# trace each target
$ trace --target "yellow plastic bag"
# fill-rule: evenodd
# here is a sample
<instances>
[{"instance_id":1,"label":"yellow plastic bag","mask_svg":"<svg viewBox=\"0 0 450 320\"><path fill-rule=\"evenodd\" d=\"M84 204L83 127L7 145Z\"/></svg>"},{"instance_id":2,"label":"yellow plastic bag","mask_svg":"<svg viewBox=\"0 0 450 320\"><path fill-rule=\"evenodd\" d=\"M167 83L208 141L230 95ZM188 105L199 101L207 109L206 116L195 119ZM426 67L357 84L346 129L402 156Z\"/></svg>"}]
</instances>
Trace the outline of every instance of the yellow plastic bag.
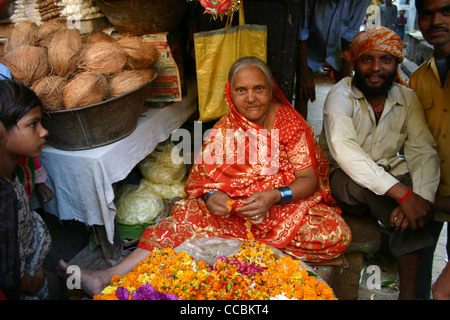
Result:
<instances>
[{"instance_id":1,"label":"yellow plastic bag","mask_svg":"<svg viewBox=\"0 0 450 320\"><path fill-rule=\"evenodd\" d=\"M245 56L255 56L266 62L267 58L267 26L263 25L259 25L245 24L245 17L242 0L239 6L239 26L229 27L232 22L227 20L227 26L221 29L196 33L194 35L194 47L195 51L198 94L199 114L199 120L206 121L217 119L227 114L229 109L224 96L224 92L229 70L232 64L238 59Z\"/></svg>"}]
</instances>

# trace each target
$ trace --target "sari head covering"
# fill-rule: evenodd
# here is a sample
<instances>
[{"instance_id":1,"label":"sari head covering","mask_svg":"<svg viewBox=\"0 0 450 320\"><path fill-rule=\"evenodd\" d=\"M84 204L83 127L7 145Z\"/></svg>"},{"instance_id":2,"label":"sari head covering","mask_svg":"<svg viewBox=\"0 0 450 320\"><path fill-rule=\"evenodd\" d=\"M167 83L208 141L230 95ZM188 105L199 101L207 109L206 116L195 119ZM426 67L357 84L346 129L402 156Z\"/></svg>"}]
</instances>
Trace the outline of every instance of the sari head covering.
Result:
<instances>
[{"instance_id":1,"label":"sari head covering","mask_svg":"<svg viewBox=\"0 0 450 320\"><path fill-rule=\"evenodd\" d=\"M404 61L403 43L400 37L397 33L387 28L380 26L376 26L376 27L360 32L355 36L350 46L349 50L343 53L343 57L353 65L364 54L371 50L376 50L386 52L394 56L397 62L400 63ZM399 70L394 81L408 87L407 82L402 79L400 71Z\"/></svg>"}]
</instances>

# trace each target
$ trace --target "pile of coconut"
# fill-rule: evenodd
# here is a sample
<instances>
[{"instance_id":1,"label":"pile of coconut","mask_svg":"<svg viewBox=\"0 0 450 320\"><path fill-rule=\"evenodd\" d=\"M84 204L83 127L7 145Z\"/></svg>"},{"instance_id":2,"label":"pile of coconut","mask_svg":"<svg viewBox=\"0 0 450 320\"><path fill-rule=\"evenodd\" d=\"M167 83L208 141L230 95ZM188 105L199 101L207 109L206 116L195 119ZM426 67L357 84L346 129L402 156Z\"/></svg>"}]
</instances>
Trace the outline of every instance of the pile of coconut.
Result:
<instances>
[{"instance_id":1,"label":"pile of coconut","mask_svg":"<svg viewBox=\"0 0 450 320\"><path fill-rule=\"evenodd\" d=\"M136 89L152 80L156 73L153 68L158 58L158 52L156 48L137 37L129 35L122 35L116 39L101 31L95 31L87 35L81 35L77 29L70 29L62 22L50 20L38 27L33 23L25 21L18 24L13 28L7 42L2 63L9 68L15 80L25 83L32 88L41 99L46 110L57 110L78 108L94 104L119 96Z\"/></svg>"}]
</instances>

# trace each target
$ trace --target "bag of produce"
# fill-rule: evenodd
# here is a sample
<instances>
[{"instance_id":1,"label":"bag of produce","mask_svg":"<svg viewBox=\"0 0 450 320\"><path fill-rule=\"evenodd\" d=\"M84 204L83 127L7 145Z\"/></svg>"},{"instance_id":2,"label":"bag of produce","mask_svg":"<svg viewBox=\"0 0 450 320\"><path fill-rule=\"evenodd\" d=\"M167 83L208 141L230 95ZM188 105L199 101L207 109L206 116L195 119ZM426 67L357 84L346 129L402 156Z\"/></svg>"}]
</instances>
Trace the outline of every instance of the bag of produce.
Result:
<instances>
[{"instance_id":1,"label":"bag of produce","mask_svg":"<svg viewBox=\"0 0 450 320\"><path fill-rule=\"evenodd\" d=\"M164 204L162 199L148 190L142 190L140 191L136 190L135 192L125 193L117 200L117 211L116 218L118 223L126 225L148 224L154 221L164 208Z\"/></svg>"},{"instance_id":2,"label":"bag of produce","mask_svg":"<svg viewBox=\"0 0 450 320\"><path fill-rule=\"evenodd\" d=\"M144 192L150 192L164 199L168 199L170 200L178 197L186 199L187 195L184 189L185 185L184 182L175 182L171 184L164 184L154 183L144 178L142 178L137 191Z\"/></svg>"},{"instance_id":3,"label":"bag of produce","mask_svg":"<svg viewBox=\"0 0 450 320\"><path fill-rule=\"evenodd\" d=\"M115 196L114 203L117 209L119 206L119 205L122 201L123 197L127 195L135 192L139 186L135 184L126 184L122 186L115 191Z\"/></svg>"},{"instance_id":4,"label":"bag of produce","mask_svg":"<svg viewBox=\"0 0 450 320\"><path fill-rule=\"evenodd\" d=\"M138 166L143 176L148 180L154 183L165 184L170 184L181 181L185 177L186 171L186 166L173 142L170 141L161 143L156 147L154 151L138 164Z\"/></svg>"}]
</instances>

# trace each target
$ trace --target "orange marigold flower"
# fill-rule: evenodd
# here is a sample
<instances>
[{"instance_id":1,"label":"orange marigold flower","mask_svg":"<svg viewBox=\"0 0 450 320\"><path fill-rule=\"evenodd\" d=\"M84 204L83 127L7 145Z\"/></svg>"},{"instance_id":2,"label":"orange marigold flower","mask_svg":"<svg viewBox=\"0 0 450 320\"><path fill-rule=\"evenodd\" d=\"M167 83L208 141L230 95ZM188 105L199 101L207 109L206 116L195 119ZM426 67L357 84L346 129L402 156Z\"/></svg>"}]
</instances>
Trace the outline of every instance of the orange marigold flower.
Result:
<instances>
[{"instance_id":1,"label":"orange marigold flower","mask_svg":"<svg viewBox=\"0 0 450 320\"><path fill-rule=\"evenodd\" d=\"M227 209L230 213L232 211L233 207L234 201L230 199L227 199L226 206L227 204Z\"/></svg>"}]
</instances>

